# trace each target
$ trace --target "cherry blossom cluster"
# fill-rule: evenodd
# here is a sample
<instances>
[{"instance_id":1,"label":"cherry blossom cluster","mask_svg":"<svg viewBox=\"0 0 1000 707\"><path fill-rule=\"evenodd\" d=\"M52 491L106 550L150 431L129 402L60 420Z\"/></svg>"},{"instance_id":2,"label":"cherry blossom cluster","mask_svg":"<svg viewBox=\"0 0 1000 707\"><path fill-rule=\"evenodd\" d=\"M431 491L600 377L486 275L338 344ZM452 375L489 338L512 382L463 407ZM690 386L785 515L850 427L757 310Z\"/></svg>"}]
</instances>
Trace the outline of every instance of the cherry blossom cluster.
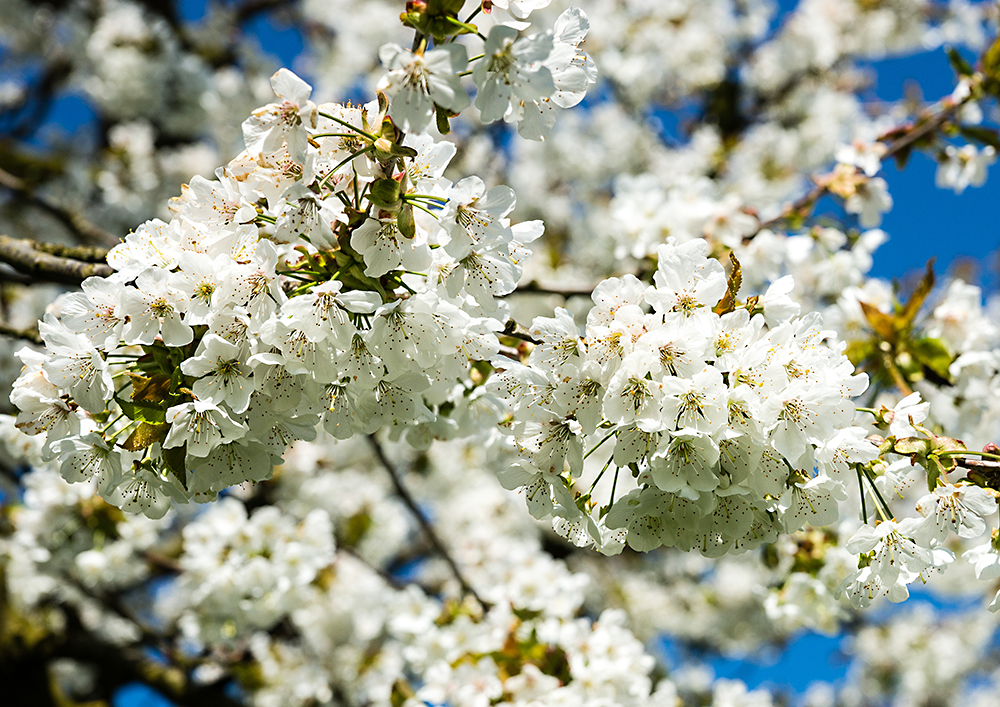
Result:
<instances>
[{"instance_id":1,"label":"cherry blossom cluster","mask_svg":"<svg viewBox=\"0 0 1000 707\"><path fill-rule=\"evenodd\" d=\"M309 593L308 586L334 561L335 545L330 517L323 509L314 509L300 520L289 516L274 506L258 509L251 516L241 501L225 497L183 530L184 552L181 560L183 573L176 589L184 601L173 604L180 612L178 624L187 638L200 644L232 643L262 629L269 629L301 605Z\"/></svg>"},{"instance_id":2,"label":"cherry blossom cluster","mask_svg":"<svg viewBox=\"0 0 1000 707\"><path fill-rule=\"evenodd\" d=\"M592 544L607 553L619 552L625 543L637 551L670 545L714 556L751 549L805 525L827 525L838 517L838 499L845 495L842 476L854 462L871 462L879 452L855 426L852 398L867 389L867 376L855 373L840 344L828 344L818 315L799 316L781 281L762 296L737 307L734 277L728 280L722 263L707 257L708 243L700 239L677 245L674 241L660 247L653 287L631 276L607 280L596 287L584 337L568 311L559 309L555 318L535 318L530 331L539 342L525 365L509 366L489 384L509 401L513 415L507 423L525 458L499 475L506 488L522 488L532 515L540 518L553 514L555 529L580 544Z\"/></svg>"},{"instance_id":3,"label":"cherry blossom cluster","mask_svg":"<svg viewBox=\"0 0 1000 707\"><path fill-rule=\"evenodd\" d=\"M556 19L553 29L521 37L518 30L530 25L515 18L524 16L545 3L510 4L511 16L507 23L494 24L485 38L485 45L471 72L477 89L475 103L481 123L488 124L502 119L508 123L516 123L519 136L534 140L544 140L556 122L556 108L565 109L577 105L583 98L589 85L596 81L597 71L594 63L580 47L590 29L587 15L578 8L567 9ZM458 42L442 43L427 51L425 39L413 52L395 44L385 44L378 54L388 73L378 85L393 98L390 114L398 126L406 132L424 132L436 111L438 126L447 126L448 117L459 113L471 103L459 77L468 69L469 61L465 45ZM421 29L420 16L409 20Z\"/></svg>"},{"instance_id":4,"label":"cherry blossom cluster","mask_svg":"<svg viewBox=\"0 0 1000 707\"><path fill-rule=\"evenodd\" d=\"M102 495L123 508L161 517L173 499L211 500L226 486L268 478L292 439L314 439L319 423L339 439L387 427L421 447L433 438L476 431L475 398L468 377L470 360L487 360L497 354L507 306L497 299L515 288L526 244L542 234L541 222L509 223L516 195L505 185L488 189L476 176L453 183L442 176L456 146L419 135L404 136L393 123L385 97L364 106L312 103L308 84L282 69L271 80L280 101L259 109L243 124L247 149L210 180L195 178L171 204L172 220L146 222L107 255L114 275L85 281L82 292L67 295L39 327L48 350L21 352L25 368L12 393L21 431L46 435L48 455L59 459L63 476L71 482L97 476Z\"/></svg>"}]
</instances>

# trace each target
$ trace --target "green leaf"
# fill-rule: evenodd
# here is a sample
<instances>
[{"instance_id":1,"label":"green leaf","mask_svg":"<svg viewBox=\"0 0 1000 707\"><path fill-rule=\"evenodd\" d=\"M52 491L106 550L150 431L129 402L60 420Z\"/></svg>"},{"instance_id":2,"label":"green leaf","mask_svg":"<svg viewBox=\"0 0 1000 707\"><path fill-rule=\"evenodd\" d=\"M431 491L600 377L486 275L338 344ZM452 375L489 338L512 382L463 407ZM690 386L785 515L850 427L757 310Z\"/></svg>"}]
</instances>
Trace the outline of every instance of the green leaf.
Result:
<instances>
[{"instance_id":1,"label":"green leaf","mask_svg":"<svg viewBox=\"0 0 1000 707\"><path fill-rule=\"evenodd\" d=\"M961 54L956 48L950 46L945 49L950 63L954 71L960 76L972 76L975 72L974 67Z\"/></svg>"},{"instance_id":2,"label":"green leaf","mask_svg":"<svg viewBox=\"0 0 1000 707\"><path fill-rule=\"evenodd\" d=\"M174 366L170 356L170 351L166 348L162 346L151 345L149 346L142 346L143 351L148 355L151 355L161 372L169 372L173 370Z\"/></svg>"},{"instance_id":3,"label":"green leaf","mask_svg":"<svg viewBox=\"0 0 1000 707\"><path fill-rule=\"evenodd\" d=\"M142 422L120 446L129 451L139 451L147 448L153 444L162 441L165 437L170 427L168 424L150 424L146 422Z\"/></svg>"},{"instance_id":4,"label":"green leaf","mask_svg":"<svg viewBox=\"0 0 1000 707\"><path fill-rule=\"evenodd\" d=\"M178 479L184 489L187 490L187 482L186 478L187 472L185 463L186 457L186 444L179 447L162 448L162 457L167 470Z\"/></svg>"},{"instance_id":5,"label":"green leaf","mask_svg":"<svg viewBox=\"0 0 1000 707\"><path fill-rule=\"evenodd\" d=\"M127 417L133 420L145 422L151 424L163 424L166 422L165 417L165 406L161 403L156 403L145 401L127 401L115 394L114 399L118 404Z\"/></svg>"},{"instance_id":6,"label":"green leaf","mask_svg":"<svg viewBox=\"0 0 1000 707\"><path fill-rule=\"evenodd\" d=\"M984 53L981 61L984 73L989 77L995 81L1000 81L1000 36L998 36Z\"/></svg>"},{"instance_id":7,"label":"green leaf","mask_svg":"<svg viewBox=\"0 0 1000 707\"><path fill-rule=\"evenodd\" d=\"M899 331L908 330L927 297L933 289L935 282L935 277L933 267L936 258L932 257L927 261L925 274L921 281L910 297L898 312L896 326Z\"/></svg>"},{"instance_id":8,"label":"green leaf","mask_svg":"<svg viewBox=\"0 0 1000 707\"><path fill-rule=\"evenodd\" d=\"M953 356L941 340L928 337L914 340L908 347L911 354L920 364L929 369L946 381L951 381L950 366L953 361Z\"/></svg>"},{"instance_id":9,"label":"green leaf","mask_svg":"<svg viewBox=\"0 0 1000 707\"><path fill-rule=\"evenodd\" d=\"M883 312L876 307L861 300L860 304L864 315L869 324L881 340L891 343L895 343L897 336L894 318L890 315Z\"/></svg>"},{"instance_id":10,"label":"green leaf","mask_svg":"<svg viewBox=\"0 0 1000 707\"><path fill-rule=\"evenodd\" d=\"M856 367L866 360L874 356L876 352L876 346L870 341L854 341L848 345L845 353L852 364Z\"/></svg>"},{"instance_id":11,"label":"green leaf","mask_svg":"<svg viewBox=\"0 0 1000 707\"><path fill-rule=\"evenodd\" d=\"M133 401L141 401L155 403L162 402L166 397L170 387L171 375L164 373L159 373L146 377L131 373L129 375L132 385L131 397ZM175 369L176 373L180 369Z\"/></svg>"},{"instance_id":12,"label":"green leaf","mask_svg":"<svg viewBox=\"0 0 1000 707\"><path fill-rule=\"evenodd\" d=\"M727 283L727 291L725 295L715 307L713 311L719 315L731 312L736 308L737 295L742 284L742 276L741 265L734 252L730 252L730 257L732 264L732 270Z\"/></svg>"},{"instance_id":13,"label":"green leaf","mask_svg":"<svg viewBox=\"0 0 1000 707\"><path fill-rule=\"evenodd\" d=\"M184 377L180 367L176 367L173 371L170 377L170 392L176 394L179 388L186 387Z\"/></svg>"},{"instance_id":14,"label":"green leaf","mask_svg":"<svg viewBox=\"0 0 1000 707\"><path fill-rule=\"evenodd\" d=\"M997 130L979 126L964 125L959 127L959 132L968 140L990 146L1000 151L1000 135Z\"/></svg>"}]
</instances>

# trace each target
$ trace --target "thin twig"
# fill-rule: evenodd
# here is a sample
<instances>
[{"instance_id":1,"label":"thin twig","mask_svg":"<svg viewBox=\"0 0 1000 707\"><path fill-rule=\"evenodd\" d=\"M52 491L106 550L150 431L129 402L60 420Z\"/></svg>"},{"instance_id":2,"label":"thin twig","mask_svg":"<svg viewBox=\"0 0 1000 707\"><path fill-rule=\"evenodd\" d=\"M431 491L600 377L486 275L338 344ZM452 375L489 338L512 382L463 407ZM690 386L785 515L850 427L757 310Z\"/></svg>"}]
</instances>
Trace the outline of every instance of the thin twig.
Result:
<instances>
[{"instance_id":1,"label":"thin twig","mask_svg":"<svg viewBox=\"0 0 1000 707\"><path fill-rule=\"evenodd\" d=\"M463 593L472 597L482 606L488 608L490 605L483 601L464 577L455 561L438 536L432 525L421 511L413 498L402 482L399 472L386 456L380 444L373 434L367 436L380 463L388 472L397 493L417 521L427 539L435 550L445 561L460 586Z\"/></svg>"},{"instance_id":2,"label":"thin twig","mask_svg":"<svg viewBox=\"0 0 1000 707\"><path fill-rule=\"evenodd\" d=\"M42 657L48 658L66 657L97 666L101 672L102 679L111 681L115 685L138 681L153 688L175 703L196 707L239 707L242 703L225 694L225 684L220 682L204 685L193 681L181 668L150 658L144 646L121 646L110 643L90 634L73 634L52 646L42 643Z\"/></svg>"},{"instance_id":3,"label":"thin twig","mask_svg":"<svg viewBox=\"0 0 1000 707\"><path fill-rule=\"evenodd\" d=\"M942 99L943 107L936 113L928 116L922 121L912 125L908 128L902 127L891 130L881 136L878 141L887 142L890 136L898 134L901 130L905 130L904 134L888 144L886 150L882 156L882 161L888 160L909 147L922 138L935 131L951 118L957 109L964 105L971 97L971 92L969 97L957 102L952 101L949 97ZM760 222L756 230L743 238L743 244L748 243L763 230L771 228L780 222L814 204L828 191L830 181L824 181L817 184L807 193L784 207L778 215L765 221Z\"/></svg>"},{"instance_id":4,"label":"thin twig","mask_svg":"<svg viewBox=\"0 0 1000 707\"><path fill-rule=\"evenodd\" d=\"M517 339L536 345L542 343L531 336L529 332L521 325L512 319L507 321L501 335Z\"/></svg>"},{"instance_id":5,"label":"thin twig","mask_svg":"<svg viewBox=\"0 0 1000 707\"><path fill-rule=\"evenodd\" d=\"M60 257L36 250L33 241L16 239L5 235L0 235L0 261L5 262L16 270L39 280L72 285L76 285L91 276L108 277L114 270L106 264L84 262L73 259Z\"/></svg>"},{"instance_id":6,"label":"thin twig","mask_svg":"<svg viewBox=\"0 0 1000 707\"><path fill-rule=\"evenodd\" d=\"M167 572L177 574L182 572L183 568L177 560L160 554L149 551L142 552L143 559L151 565Z\"/></svg>"},{"instance_id":7,"label":"thin twig","mask_svg":"<svg viewBox=\"0 0 1000 707\"><path fill-rule=\"evenodd\" d=\"M903 373L896 364L895 359L892 353L886 353L883 357L883 364L894 384L897 386L904 397L910 395L914 392L912 388Z\"/></svg>"},{"instance_id":8,"label":"thin twig","mask_svg":"<svg viewBox=\"0 0 1000 707\"><path fill-rule=\"evenodd\" d=\"M377 575L388 585L394 589L399 590L405 589L407 583L394 576L389 572L382 568L377 566L362 556L353 548L338 544L337 551L351 557L361 563Z\"/></svg>"},{"instance_id":9,"label":"thin twig","mask_svg":"<svg viewBox=\"0 0 1000 707\"><path fill-rule=\"evenodd\" d=\"M512 360L519 362L521 361L521 356L517 349L508 346L500 345L498 353L503 356Z\"/></svg>"}]
</instances>

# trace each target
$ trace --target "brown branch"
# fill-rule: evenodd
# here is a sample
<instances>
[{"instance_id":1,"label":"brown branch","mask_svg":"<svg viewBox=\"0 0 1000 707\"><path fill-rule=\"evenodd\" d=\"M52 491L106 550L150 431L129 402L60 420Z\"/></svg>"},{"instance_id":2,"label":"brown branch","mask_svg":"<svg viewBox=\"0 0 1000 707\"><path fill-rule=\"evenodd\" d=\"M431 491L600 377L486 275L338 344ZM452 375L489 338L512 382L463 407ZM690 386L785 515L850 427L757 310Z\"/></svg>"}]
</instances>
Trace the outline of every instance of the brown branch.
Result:
<instances>
[{"instance_id":1,"label":"brown branch","mask_svg":"<svg viewBox=\"0 0 1000 707\"><path fill-rule=\"evenodd\" d=\"M53 255L59 257L93 263L106 263L107 256L109 249L104 247L96 246L69 246L55 243L33 242L32 246L35 250Z\"/></svg>"},{"instance_id":2,"label":"brown branch","mask_svg":"<svg viewBox=\"0 0 1000 707\"><path fill-rule=\"evenodd\" d=\"M50 657L67 657L86 664L95 664L100 670L103 678L117 684L139 681L153 688L178 704L194 707L240 707L241 703L227 696L222 685L203 685L192 682L182 669L172 665L159 663L146 655L143 648L138 646L124 647L118 646L89 635L73 635L52 649Z\"/></svg>"},{"instance_id":3,"label":"brown branch","mask_svg":"<svg viewBox=\"0 0 1000 707\"><path fill-rule=\"evenodd\" d=\"M557 295L566 298L577 296L588 297L592 297L593 289L547 287L541 285L535 281L517 286L511 294L526 294Z\"/></svg>"},{"instance_id":4,"label":"brown branch","mask_svg":"<svg viewBox=\"0 0 1000 707\"><path fill-rule=\"evenodd\" d=\"M5 262L16 270L39 280L62 284L75 285L92 276L107 277L114 271L108 265L81 261L57 256L37 250L33 241L16 239L0 234L0 261Z\"/></svg>"},{"instance_id":5,"label":"brown branch","mask_svg":"<svg viewBox=\"0 0 1000 707\"><path fill-rule=\"evenodd\" d=\"M501 335L517 339L536 345L542 343L531 336L529 332L521 325L511 318L506 323Z\"/></svg>"},{"instance_id":6,"label":"brown branch","mask_svg":"<svg viewBox=\"0 0 1000 707\"><path fill-rule=\"evenodd\" d=\"M380 463L388 472L397 494L402 500L418 523L426 538L438 555L442 557L450 569L452 574L459 584L463 593L474 598L483 608L489 608L489 604L483 601L464 577L456 562L438 536L434 528L420 509L412 496L403 484L399 472L386 456L378 441L372 433L368 438Z\"/></svg>"},{"instance_id":7,"label":"brown branch","mask_svg":"<svg viewBox=\"0 0 1000 707\"><path fill-rule=\"evenodd\" d=\"M17 285L32 285L35 281L31 278L15 271L4 263L0 262L0 285L16 284Z\"/></svg>"},{"instance_id":8,"label":"brown branch","mask_svg":"<svg viewBox=\"0 0 1000 707\"><path fill-rule=\"evenodd\" d=\"M43 347L44 343L38 331L37 326L24 329L16 329L0 321L0 336L5 336L17 339L22 339Z\"/></svg>"},{"instance_id":9,"label":"brown branch","mask_svg":"<svg viewBox=\"0 0 1000 707\"><path fill-rule=\"evenodd\" d=\"M238 6L235 10L234 15L235 19L238 23L242 23L251 19L257 14L281 8L285 6L292 6L293 3L289 0L248 0Z\"/></svg>"},{"instance_id":10,"label":"brown branch","mask_svg":"<svg viewBox=\"0 0 1000 707\"><path fill-rule=\"evenodd\" d=\"M958 456L949 457L954 460L958 466L970 469L980 469L996 471L1000 471L1000 461L984 459L976 459Z\"/></svg>"},{"instance_id":11,"label":"brown branch","mask_svg":"<svg viewBox=\"0 0 1000 707\"><path fill-rule=\"evenodd\" d=\"M150 551L142 552L143 559L150 564L166 572L178 574L184 570L178 561L172 558L156 553Z\"/></svg>"},{"instance_id":12,"label":"brown branch","mask_svg":"<svg viewBox=\"0 0 1000 707\"><path fill-rule=\"evenodd\" d=\"M891 137L903 133L899 137L888 143L886 150L882 156L883 161L893 157L910 147L920 139L937 130L951 118L957 109L964 105L972 96L971 92L969 97L955 103L949 96L938 102L944 105L937 113L925 114L924 119L908 126L901 126L888 131L878 138L878 142L887 142ZM763 230L770 228L793 215L813 206L828 191L830 180L819 181L814 178L817 183L809 192L782 208L779 215L768 220L760 222L756 230L743 238L743 244L748 243Z\"/></svg>"},{"instance_id":13,"label":"brown branch","mask_svg":"<svg viewBox=\"0 0 1000 707\"><path fill-rule=\"evenodd\" d=\"M82 240L88 243L112 246L120 242L117 237L96 225L77 212L58 203L46 196L39 193L23 179L0 168L0 185L24 197L38 207L54 217Z\"/></svg>"},{"instance_id":14,"label":"brown branch","mask_svg":"<svg viewBox=\"0 0 1000 707\"><path fill-rule=\"evenodd\" d=\"M500 344L498 353L503 356L514 361L519 362L521 361L521 357L520 353L516 348L507 346Z\"/></svg>"}]
</instances>

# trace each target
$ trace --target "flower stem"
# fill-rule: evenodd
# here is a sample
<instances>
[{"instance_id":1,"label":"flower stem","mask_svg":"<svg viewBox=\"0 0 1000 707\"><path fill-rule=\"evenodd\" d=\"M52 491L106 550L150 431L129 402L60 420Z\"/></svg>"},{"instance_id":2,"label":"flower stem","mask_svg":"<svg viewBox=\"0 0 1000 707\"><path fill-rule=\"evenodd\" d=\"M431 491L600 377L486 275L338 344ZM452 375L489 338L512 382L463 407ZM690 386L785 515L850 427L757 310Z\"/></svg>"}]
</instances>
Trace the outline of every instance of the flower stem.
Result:
<instances>
[{"instance_id":1,"label":"flower stem","mask_svg":"<svg viewBox=\"0 0 1000 707\"><path fill-rule=\"evenodd\" d=\"M861 518L862 523L867 523L868 514L865 493L864 483L860 464L855 464L859 485L861 508L862 517Z\"/></svg>"},{"instance_id":2,"label":"flower stem","mask_svg":"<svg viewBox=\"0 0 1000 707\"><path fill-rule=\"evenodd\" d=\"M874 478L869 470L865 469L864 473L869 483L870 490L874 495L880 505L877 507L884 520L891 520L894 516L891 510L875 484Z\"/></svg>"},{"instance_id":3,"label":"flower stem","mask_svg":"<svg viewBox=\"0 0 1000 707\"><path fill-rule=\"evenodd\" d=\"M981 451L967 450L951 450L936 453L936 456L943 457L959 457L969 455L973 455L992 460L1000 461L1000 455L993 453Z\"/></svg>"},{"instance_id":4,"label":"flower stem","mask_svg":"<svg viewBox=\"0 0 1000 707\"><path fill-rule=\"evenodd\" d=\"M327 175L318 183L321 189L325 187L328 181L336 172L339 168L356 158L373 150L374 148L374 144L365 148L343 160L327 173Z\"/></svg>"},{"instance_id":5,"label":"flower stem","mask_svg":"<svg viewBox=\"0 0 1000 707\"><path fill-rule=\"evenodd\" d=\"M583 459L586 459L609 439L616 434L617 430L613 430L601 440L584 455Z\"/></svg>"},{"instance_id":6,"label":"flower stem","mask_svg":"<svg viewBox=\"0 0 1000 707\"><path fill-rule=\"evenodd\" d=\"M325 118L329 119L350 129L374 142L377 138L369 133L351 124L344 120L324 112L319 112L319 115Z\"/></svg>"}]
</instances>

